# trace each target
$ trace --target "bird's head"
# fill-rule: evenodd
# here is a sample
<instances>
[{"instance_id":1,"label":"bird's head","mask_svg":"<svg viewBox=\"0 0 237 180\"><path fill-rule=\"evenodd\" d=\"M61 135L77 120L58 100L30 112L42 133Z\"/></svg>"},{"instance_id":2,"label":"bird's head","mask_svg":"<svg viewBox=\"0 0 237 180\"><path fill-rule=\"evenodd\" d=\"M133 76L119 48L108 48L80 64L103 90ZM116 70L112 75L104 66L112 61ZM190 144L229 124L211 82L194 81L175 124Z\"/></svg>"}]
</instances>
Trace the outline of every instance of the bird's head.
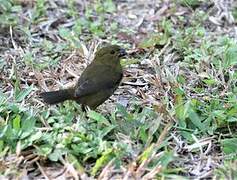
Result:
<instances>
[{"instance_id":1,"label":"bird's head","mask_svg":"<svg viewBox=\"0 0 237 180\"><path fill-rule=\"evenodd\" d=\"M117 45L108 45L110 46L106 46L102 48L97 51L95 56L95 60L100 62L102 63L111 64L115 64L120 63L120 58L126 55L127 54L125 50L126 49L124 49Z\"/></svg>"}]
</instances>

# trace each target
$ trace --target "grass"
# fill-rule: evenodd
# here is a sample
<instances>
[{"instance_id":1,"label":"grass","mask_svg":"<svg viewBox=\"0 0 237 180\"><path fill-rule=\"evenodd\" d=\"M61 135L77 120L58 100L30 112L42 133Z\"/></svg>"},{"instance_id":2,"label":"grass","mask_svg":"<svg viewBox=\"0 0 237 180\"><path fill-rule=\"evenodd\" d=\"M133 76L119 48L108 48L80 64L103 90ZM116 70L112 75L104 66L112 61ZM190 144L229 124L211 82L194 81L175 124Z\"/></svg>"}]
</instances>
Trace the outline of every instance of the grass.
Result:
<instances>
[{"instance_id":1,"label":"grass","mask_svg":"<svg viewBox=\"0 0 237 180\"><path fill-rule=\"evenodd\" d=\"M214 5L203 1L171 1L145 5L122 2L116 2L109 0L79 3L75 1L53 1L39 0L32 2L9 0L0 2L0 40L1 44L0 52L0 178L21 178L26 176L32 178L79 177L83 179L91 177L98 178L127 178L146 179L201 178L236 179L236 148L237 136L236 132L237 110L236 99L237 67L237 48L236 41L232 34L235 24L229 25L224 19L220 21L221 26L213 21L217 12ZM92 58L96 47L110 42L125 47L131 55L122 62L126 73L123 82L113 97L95 111L82 112L80 105L73 102L65 102L56 106L46 106L38 97L39 92L67 87L72 85ZM164 9L160 16L147 13L156 6L158 10ZM230 12L235 17L236 3Z\"/></svg>"}]
</instances>

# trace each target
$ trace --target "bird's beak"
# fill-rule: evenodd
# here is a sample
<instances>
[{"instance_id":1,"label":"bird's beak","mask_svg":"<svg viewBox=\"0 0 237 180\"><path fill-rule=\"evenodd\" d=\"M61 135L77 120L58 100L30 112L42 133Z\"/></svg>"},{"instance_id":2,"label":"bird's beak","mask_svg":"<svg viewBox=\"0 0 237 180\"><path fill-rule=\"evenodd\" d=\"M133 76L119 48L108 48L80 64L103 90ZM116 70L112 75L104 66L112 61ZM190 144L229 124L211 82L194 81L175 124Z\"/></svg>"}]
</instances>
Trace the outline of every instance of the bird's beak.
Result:
<instances>
[{"instance_id":1,"label":"bird's beak","mask_svg":"<svg viewBox=\"0 0 237 180\"><path fill-rule=\"evenodd\" d=\"M127 53L125 50L125 49L121 48L119 51L119 57L122 57L128 54Z\"/></svg>"}]
</instances>

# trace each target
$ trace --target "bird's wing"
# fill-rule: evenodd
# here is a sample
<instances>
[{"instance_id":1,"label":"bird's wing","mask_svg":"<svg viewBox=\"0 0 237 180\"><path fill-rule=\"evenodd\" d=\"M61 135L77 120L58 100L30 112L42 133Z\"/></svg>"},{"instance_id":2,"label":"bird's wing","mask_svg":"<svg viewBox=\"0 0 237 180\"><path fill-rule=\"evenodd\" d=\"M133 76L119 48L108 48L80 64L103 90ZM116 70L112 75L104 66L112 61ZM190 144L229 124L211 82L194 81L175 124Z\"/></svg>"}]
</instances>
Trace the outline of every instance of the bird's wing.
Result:
<instances>
[{"instance_id":1,"label":"bird's wing","mask_svg":"<svg viewBox=\"0 0 237 180\"><path fill-rule=\"evenodd\" d=\"M110 68L112 67L107 67L100 65L95 66L94 64L93 68L88 67L83 73L79 79L78 82L77 86L75 90L75 96L77 97L81 97L96 93L102 90L104 90L114 88L118 85L122 78L122 72L115 72ZM93 71L97 70L96 71L96 72Z\"/></svg>"}]
</instances>

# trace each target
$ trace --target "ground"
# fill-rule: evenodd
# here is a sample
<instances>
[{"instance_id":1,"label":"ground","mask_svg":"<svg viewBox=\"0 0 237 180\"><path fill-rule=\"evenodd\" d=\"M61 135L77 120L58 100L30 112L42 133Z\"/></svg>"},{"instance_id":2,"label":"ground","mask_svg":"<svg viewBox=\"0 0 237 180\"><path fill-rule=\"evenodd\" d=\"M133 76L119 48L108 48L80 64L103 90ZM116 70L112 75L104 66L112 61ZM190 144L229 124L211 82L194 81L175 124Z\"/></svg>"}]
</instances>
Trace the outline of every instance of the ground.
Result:
<instances>
[{"instance_id":1,"label":"ground","mask_svg":"<svg viewBox=\"0 0 237 180\"><path fill-rule=\"evenodd\" d=\"M138 0L96 0L92 1L74 0L0 0L0 158L0 179L172 179L176 178L183 179L205 178L218 179L237 179L237 136L236 132L237 108L237 4L235 0L156 0L152 1ZM119 44L127 50L128 56L121 61L124 68L124 78L119 88L111 98L94 111L83 112L77 103L69 101L53 106L46 105L39 97L40 92L73 86L83 70L92 60L97 48L107 44Z\"/></svg>"}]
</instances>

